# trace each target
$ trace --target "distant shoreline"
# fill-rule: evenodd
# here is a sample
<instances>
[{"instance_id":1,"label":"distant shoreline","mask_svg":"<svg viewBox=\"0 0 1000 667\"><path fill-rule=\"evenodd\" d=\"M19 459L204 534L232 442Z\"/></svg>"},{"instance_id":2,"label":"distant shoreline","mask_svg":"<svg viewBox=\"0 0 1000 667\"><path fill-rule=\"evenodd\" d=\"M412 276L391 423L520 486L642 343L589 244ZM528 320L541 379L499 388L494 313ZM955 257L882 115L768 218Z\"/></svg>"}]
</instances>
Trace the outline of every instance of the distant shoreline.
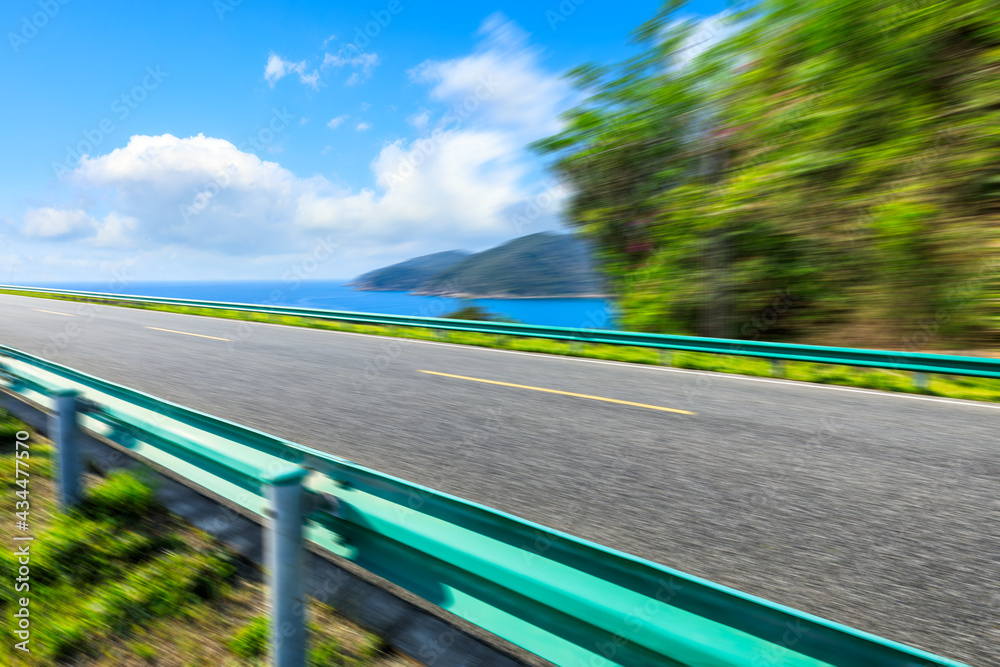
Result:
<instances>
[{"instance_id":1,"label":"distant shoreline","mask_svg":"<svg viewBox=\"0 0 1000 667\"><path fill-rule=\"evenodd\" d=\"M458 292L444 292L396 289L389 289L361 287L348 284L347 286L356 291L387 292L400 292L418 296L440 297L460 299L486 299L509 300L552 299L610 299L613 295L599 294L566 294L544 295L514 295L502 293L498 294L478 294Z\"/></svg>"}]
</instances>

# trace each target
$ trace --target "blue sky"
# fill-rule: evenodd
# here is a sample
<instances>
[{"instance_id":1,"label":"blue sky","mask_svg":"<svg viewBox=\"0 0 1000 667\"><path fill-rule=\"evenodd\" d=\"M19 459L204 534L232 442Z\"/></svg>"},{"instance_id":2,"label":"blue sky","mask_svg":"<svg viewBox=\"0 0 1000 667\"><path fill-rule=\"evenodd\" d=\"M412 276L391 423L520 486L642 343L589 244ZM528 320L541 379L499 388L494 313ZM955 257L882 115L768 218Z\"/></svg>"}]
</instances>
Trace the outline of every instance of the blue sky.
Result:
<instances>
[{"instance_id":1,"label":"blue sky","mask_svg":"<svg viewBox=\"0 0 1000 667\"><path fill-rule=\"evenodd\" d=\"M565 191L524 146L559 129L558 117L575 99L560 75L584 61L616 62L631 54L628 32L655 13L656 0L565 0L509 2L432 2L428 0L381 0L346 3L191 0L150 3L8 0L0 10L3 156L0 175L0 282L104 281L125 271L132 280L273 279L310 257L310 279L349 278L369 269L421 254L455 248L479 250L524 234L557 228ZM708 17L724 9L724 0L690 3L690 17Z\"/></svg>"}]
</instances>

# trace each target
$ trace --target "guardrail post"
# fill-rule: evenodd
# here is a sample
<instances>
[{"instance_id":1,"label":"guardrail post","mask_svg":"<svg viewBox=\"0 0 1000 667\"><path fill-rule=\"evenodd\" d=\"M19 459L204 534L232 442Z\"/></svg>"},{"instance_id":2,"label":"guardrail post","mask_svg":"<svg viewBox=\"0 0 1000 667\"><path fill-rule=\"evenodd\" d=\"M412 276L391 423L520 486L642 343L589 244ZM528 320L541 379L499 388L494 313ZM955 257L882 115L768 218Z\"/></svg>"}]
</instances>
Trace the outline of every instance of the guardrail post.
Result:
<instances>
[{"instance_id":1,"label":"guardrail post","mask_svg":"<svg viewBox=\"0 0 1000 667\"><path fill-rule=\"evenodd\" d=\"M79 444L78 432L79 392L75 390L61 390L53 394L55 409L49 420L51 437L57 449L58 469L58 499L61 508L68 508L76 505L82 500L82 460Z\"/></svg>"},{"instance_id":2,"label":"guardrail post","mask_svg":"<svg viewBox=\"0 0 1000 667\"><path fill-rule=\"evenodd\" d=\"M264 478L266 496L269 502L264 539L265 564L267 572L270 609L270 647L273 667L304 667L306 663L306 651L303 524L304 518L304 495L302 480L309 472L304 468L294 466Z\"/></svg>"},{"instance_id":3,"label":"guardrail post","mask_svg":"<svg viewBox=\"0 0 1000 667\"><path fill-rule=\"evenodd\" d=\"M780 359L771 358L770 361L771 365L772 375L776 377L784 377L784 360Z\"/></svg>"},{"instance_id":4,"label":"guardrail post","mask_svg":"<svg viewBox=\"0 0 1000 667\"><path fill-rule=\"evenodd\" d=\"M582 354L584 348L584 344L579 341L571 340L569 343L569 350L571 354Z\"/></svg>"},{"instance_id":5,"label":"guardrail post","mask_svg":"<svg viewBox=\"0 0 1000 667\"><path fill-rule=\"evenodd\" d=\"M668 349L661 348L659 351L659 361L660 365L665 366L673 366L673 351Z\"/></svg>"},{"instance_id":6,"label":"guardrail post","mask_svg":"<svg viewBox=\"0 0 1000 667\"><path fill-rule=\"evenodd\" d=\"M913 379L915 387L919 389L927 389L929 380L929 374L925 372L918 372L913 372Z\"/></svg>"}]
</instances>

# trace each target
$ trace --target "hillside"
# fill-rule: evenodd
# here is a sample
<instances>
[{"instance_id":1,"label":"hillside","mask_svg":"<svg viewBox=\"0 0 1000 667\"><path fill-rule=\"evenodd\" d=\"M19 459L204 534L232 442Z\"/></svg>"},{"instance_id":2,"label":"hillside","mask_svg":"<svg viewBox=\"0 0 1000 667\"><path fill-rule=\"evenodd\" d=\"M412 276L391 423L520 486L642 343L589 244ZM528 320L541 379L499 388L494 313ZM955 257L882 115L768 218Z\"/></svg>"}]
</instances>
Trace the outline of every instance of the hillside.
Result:
<instances>
[{"instance_id":1,"label":"hillside","mask_svg":"<svg viewBox=\"0 0 1000 667\"><path fill-rule=\"evenodd\" d=\"M451 250L419 257L363 274L349 284L354 288L364 290L394 290L404 291L417 289L428 280L470 256L467 251Z\"/></svg>"},{"instance_id":2,"label":"hillside","mask_svg":"<svg viewBox=\"0 0 1000 667\"><path fill-rule=\"evenodd\" d=\"M636 55L614 67L579 66L572 76L587 97L568 113L560 133L533 145L552 158L558 179L569 187L566 222L593 240L618 301L622 329L665 333L914 349L927 346L985 348L1000 346L1000 292L996 291L1000 216L1000 3L988 0L902 3L891 0L760 0L719 33L716 45L694 57L686 47L698 32L684 17L684 3L662 3L663 10L636 29ZM758 324L779 293L794 294L794 304L764 326Z\"/></svg>"},{"instance_id":3,"label":"hillside","mask_svg":"<svg viewBox=\"0 0 1000 667\"><path fill-rule=\"evenodd\" d=\"M600 294L604 292L601 280L594 268L594 263L587 245L576 236L543 232L515 239L497 247L473 255L464 254L457 260L434 272L425 270L426 264L417 264L417 269L413 268L415 262L444 255L460 254L440 253L398 264L365 274L352 283L359 289L390 289L371 285L385 283L373 281L370 276L394 276L393 285L408 285L391 289L410 289L418 294L448 296L513 297L576 296Z\"/></svg>"}]
</instances>

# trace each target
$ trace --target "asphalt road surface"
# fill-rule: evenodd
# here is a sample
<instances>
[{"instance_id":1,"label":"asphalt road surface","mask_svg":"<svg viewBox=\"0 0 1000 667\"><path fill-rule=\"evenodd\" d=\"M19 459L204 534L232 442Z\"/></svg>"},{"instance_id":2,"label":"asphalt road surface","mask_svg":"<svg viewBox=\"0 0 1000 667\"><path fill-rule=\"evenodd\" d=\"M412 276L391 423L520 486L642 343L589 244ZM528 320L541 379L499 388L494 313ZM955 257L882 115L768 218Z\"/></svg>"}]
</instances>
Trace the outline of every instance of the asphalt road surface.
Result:
<instances>
[{"instance_id":1,"label":"asphalt road surface","mask_svg":"<svg viewBox=\"0 0 1000 667\"><path fill-rule=\"evenodd\" d=\"M782 381L421 342L0 295L0 343L356 461L363 465L469 499L827 618L975 665L1000 665L1000 405L920 397Z\"/></svg>"}]
</instances>

